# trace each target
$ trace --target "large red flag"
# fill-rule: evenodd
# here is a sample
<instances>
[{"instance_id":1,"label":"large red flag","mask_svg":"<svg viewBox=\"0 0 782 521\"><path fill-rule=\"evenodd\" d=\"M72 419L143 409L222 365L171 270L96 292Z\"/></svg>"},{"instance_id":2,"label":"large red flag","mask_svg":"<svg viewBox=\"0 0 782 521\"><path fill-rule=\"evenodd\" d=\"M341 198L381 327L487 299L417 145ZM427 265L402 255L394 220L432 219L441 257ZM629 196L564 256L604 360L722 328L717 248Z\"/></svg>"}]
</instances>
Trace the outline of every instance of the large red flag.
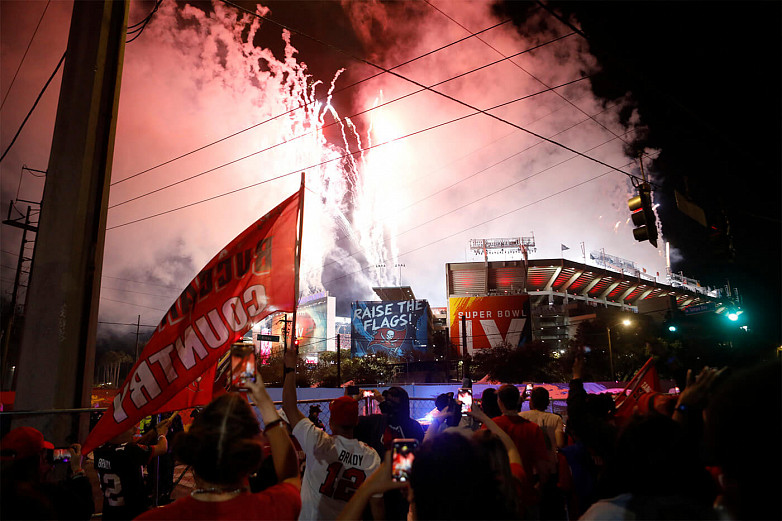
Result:
<instances>
[{"instance_id":1,"label":"large red flag","mask_svg":"<svg viewBox=\"0 0 782 521\"><path fill-rule=\"evenodd\" d=\"M650 358L639 371L638 371L627 385L624 390L615 400L616 409L615 416L622 418L628 418L633 412L634 407L638 402L639 398L646 393L660 392L660 386L658 374L654 364L654 359Z\"/></svg>"},{"instance_id":2,"label":"large red flag","mask_svg":"<svg viewBox=\"0 0 782 521\"><path fill-rule=\"evenodd\" d=\"M219 358L257 321L274 312L295 310L296 246L297 224L302 188L239 235L217 254L188 285L165 315L106 412L85 441L83 450L85 454L121 433L135 426L142 418L155 413L180 408L180 392L199 378L215 366Z\"/></svg>"}]
</instances>

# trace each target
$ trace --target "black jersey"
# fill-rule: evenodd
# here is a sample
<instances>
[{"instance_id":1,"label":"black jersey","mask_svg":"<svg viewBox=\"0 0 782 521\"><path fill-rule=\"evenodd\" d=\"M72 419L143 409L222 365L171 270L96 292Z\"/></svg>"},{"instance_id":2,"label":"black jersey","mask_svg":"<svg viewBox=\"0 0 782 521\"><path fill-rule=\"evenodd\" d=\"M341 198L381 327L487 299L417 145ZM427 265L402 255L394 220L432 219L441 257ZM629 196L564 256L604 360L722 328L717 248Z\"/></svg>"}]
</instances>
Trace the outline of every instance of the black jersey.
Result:
<instances>
[{"instance_id":1,"label":"black jersey","mask_svg":"<svg viewBox=\"0 0 782 521\"><path fill-rule=\"evenodd\" d=\"M108 443L94 450L94 465L100 481L100 485L104 495L102 515L103 520L127 520L132 519L147 509L149 505L144 482L142 466L148 464L154 449L146 445L127 443L119 445Z\"/></svg>"}]
</instances>

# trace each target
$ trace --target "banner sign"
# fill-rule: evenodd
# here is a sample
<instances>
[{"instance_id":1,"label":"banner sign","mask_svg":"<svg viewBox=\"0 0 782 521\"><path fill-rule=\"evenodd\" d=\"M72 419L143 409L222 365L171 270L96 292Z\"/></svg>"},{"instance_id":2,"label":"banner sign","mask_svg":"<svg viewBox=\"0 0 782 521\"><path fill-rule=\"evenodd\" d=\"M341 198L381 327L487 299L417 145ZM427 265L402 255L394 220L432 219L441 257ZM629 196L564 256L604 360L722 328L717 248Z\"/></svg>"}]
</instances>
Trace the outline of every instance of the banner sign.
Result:
<instances>
[{"instance_id":1,"label":"banner sign","mask_svg":"<svg viewBox=\"0 0 782 521\"><path fill-rule=\"evenodd\" d=\"M175 397L217 364L220 357L258 321L273 312L294 310L295 248L300 191L297 192L245 230L216 255L189 284L166 313L106 412L85 441L83 450L85 454L119 434L134 427L144 416L178 409Z\"/></svg>"},{"instance_id":2,"label":"banner sign","mask_svg":"<svg viewBox=\"0 0 782 521\"><path fill-rule=\"evenodd\" d=\"M474 354L476 350L493 348L504 345L519 346L531 339L531 328L529 320L529 295L512 295L506 296L471 297L449 297L449 325L452 345L458 346L459 355Z\"/></svg>"},{"instance_id":3,"label":"banner sign","mask_svg":"<svg viewBox=\"0 0 782 521\"><path fill-rule=\"evenodd\" d=\"M407 300L405 301L356 301L352 303L351 324L351 355L359 357L380 352L384 352L393 356L398 356L413 349L425 349L428 341L428 302L424 300Z\"/></svg>"}]
</instances>

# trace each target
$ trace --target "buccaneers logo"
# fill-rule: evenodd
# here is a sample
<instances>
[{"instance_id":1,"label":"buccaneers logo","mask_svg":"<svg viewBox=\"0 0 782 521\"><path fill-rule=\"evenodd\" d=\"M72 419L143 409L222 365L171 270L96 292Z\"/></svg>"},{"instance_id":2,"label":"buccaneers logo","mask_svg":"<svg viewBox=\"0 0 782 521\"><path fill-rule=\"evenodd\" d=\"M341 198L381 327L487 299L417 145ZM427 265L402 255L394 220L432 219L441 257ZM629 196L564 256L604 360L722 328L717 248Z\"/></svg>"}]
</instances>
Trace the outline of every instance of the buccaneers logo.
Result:
<instances>
[{"instance_id":1,"label":"buccaneers logo","mask_svg":"<svg viewBox=\"0 0 782 521\"><path fill-rule=\"evenodd\" d=\"M406 329L397 330L390 328L379 328L375 333L372 341L368 344L368 348L375 345L391 349L399 350L406 339Z\"/></svg>"}]
</instances>

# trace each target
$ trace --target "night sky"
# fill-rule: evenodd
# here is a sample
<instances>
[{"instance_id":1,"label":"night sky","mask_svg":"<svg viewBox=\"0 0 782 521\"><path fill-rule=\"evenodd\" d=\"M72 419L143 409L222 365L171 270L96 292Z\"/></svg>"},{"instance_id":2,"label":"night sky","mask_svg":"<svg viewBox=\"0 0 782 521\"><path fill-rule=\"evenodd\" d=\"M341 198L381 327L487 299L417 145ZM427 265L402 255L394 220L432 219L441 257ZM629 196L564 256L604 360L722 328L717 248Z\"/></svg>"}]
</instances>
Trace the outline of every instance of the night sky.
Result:
<instances>
[{"instance_id":1,"label":"night sky","mask_svg":"<svg viewBox=\"0 0 782 521\"><path fill-rule=\"evenodd\" d=\"M738 287L752 324L765 345L780 345L780 330L780 142L780 2L553 2L548 6L577 29L577 33L535 2L435 2L269 2L267 16L291 28L291 32L222 3L164 1L142 34L126 48L114 160L100 313L101 329L126 335L127 329L110 329L108 322L153 324L202 265L241 230L296 189L300 171L306 170L308 187L304 237L305 291L329 290L339 298L342 314L351 301L372 298L371 286L402 283L435 306L446 305L444 263L476 259L466 249L470 238L535 236L539 248L532 258L564 257L581 262L581 241L587 253L599 249L634 261L650 273L665 272L664 249L634 241L626 201L634 192L627 174L641 175L635 156L640 150L652 181L663 240L670 241L675 270L713 287ZM6 100L0 113L0 144L4 152L66 47L71 3L51 2L23 62L22 58L47 2L0 2L0 93ZM40 200L44 180L21 168L46 169L59 86L60 72L1 166L0 212L6 217L10 199ZM673 189L689 195L715 223L724 214L731 224L735 257L720 255L704 229L676 210ZM10 293L21 235L17 230L2 227L2 292ZM129 25L144 19L155 3L131 2ZM610 168L533 137L520 126L616 168ZM366 78L431 52L425 56L372 79ZM197 153L193 150L252 127ZM482 109L505 121L472 112ZM253 13L255 2L238 2ZM536 47L509 60L502 58Z\"/></svg>"}]
</instances>

